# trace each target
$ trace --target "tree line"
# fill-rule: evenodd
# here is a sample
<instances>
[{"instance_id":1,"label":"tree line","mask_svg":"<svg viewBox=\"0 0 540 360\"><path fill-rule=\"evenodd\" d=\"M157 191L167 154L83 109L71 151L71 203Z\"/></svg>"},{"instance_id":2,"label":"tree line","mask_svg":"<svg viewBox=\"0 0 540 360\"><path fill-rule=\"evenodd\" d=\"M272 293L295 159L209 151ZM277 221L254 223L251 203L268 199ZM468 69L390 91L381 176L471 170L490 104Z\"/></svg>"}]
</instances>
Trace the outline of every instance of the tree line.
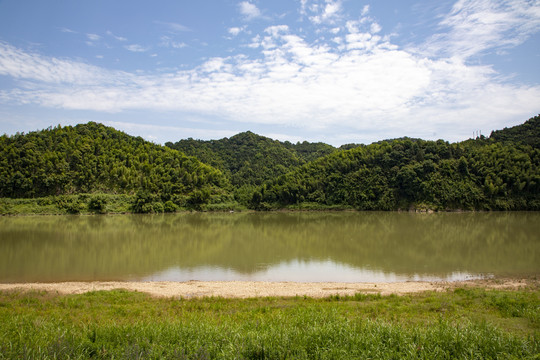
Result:
<instances>
[{"instance_id":1,"label":"tree line","mask_svg":"<svg viewBox=\"0 0 540 360\"><path fill-rule=\"evenodd\" d=\"M87 193L128 194L132 196L131 210L136 212L169 211L185 208L204 209L206 205L214 204L214 208L226 208L225 204L261 210L284 208L348 208L364 210L427 209L440 210L454 209L477 210L540 210L540 116L535 116L521 125L492 132L489 137L480 137L457 143L405 138L382 141L368 145L350 144L337 148L321 143L299 143L282 142L247 132L219 140L206 141L189 139L161 146L96 123L51 128L26 134L0 137L0 198L30 198ZM99 199L92 205L99 209Z\"/></svg>"},{"instance_id":2,"label":"tree line","mask_svg":"<svg viewBox=\"0 0 540 360\"><path fill-rule=\"evenodd\" d=\"M100 192L112 194L137 194L138 202L134 204L134 211L151 211L152 203L165 203L169 201L179 206L190 204L195 205L213 201L221 201L223 197L227 198L230 186L228 179L218 170L180 152L146 141L139 137L134 137L101 124L92 122L74 126L56 127L34 132L0 137L0 197L17 198L27 198Z\"/></svg>"},{"instance_id":3,"label":"tree line","mask_svg":"<svg viewBox=\"0 0 540 360\"><path fill-rule=\"evenodd\" d=\"M495 142L482 145L467 143L450 144L443 141L430 141L402 139L374 144L336 153L307 164L262 186L259 192L253 195L252 206L256 208L272 208L292 205L321 204L331 206L341 206L364 210L389 210L417 208L440 210L455 209L478 210L540 210L540 150L529 145L514 146Z\"/></svg>"}]
</instances>

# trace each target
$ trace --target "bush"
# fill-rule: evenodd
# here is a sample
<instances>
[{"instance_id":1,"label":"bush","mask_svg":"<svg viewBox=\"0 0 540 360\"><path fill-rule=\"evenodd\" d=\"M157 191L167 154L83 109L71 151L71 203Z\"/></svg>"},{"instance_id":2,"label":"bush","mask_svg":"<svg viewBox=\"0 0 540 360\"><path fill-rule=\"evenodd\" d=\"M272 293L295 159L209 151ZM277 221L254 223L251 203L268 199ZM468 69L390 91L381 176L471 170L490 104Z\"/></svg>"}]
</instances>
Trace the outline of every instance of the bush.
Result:
<instances>
[{"instance_id":1,"label":"bush","mask_svg":"<svg viewBox=\"0 0 540 360\"><path fill-rule=\"evenodd\" d=\"M136 213L161 213L165 211L164 205L163 204L156 195L150 193L150 192L143 190L138 191L132 204L132 211Z\"/></svg>"},{"instance_id":2,"label":"bush","mask_svg":"<svg viewBox=\"0 0 540 360\"><path fill-rule=\"evenodd\" d=\"M93 212L97 213L101 213L101 214L106 212L107 198L103 195L95 195L90 198L88 205L88 209Z\"/></svg>"},{"instance_id":3,"label":"bush","mask_svg":"<svg viewBox=\"0 0 540 360\"><path fill-rule=\"evenodd\" d=\"M78 214L84 209L84 205L82 202L78 201L67 202L64 208L69 214Z\"/></svg>"},{"instance_id":4,"label":"bush","mask_svg":"<svg viewBox=\"0 0 540 360\"><path fill-rule=\"evenodd\" d=\"M173 201L169 200L164 204L164 211L168 213L171 213L176 211L177 210L177 206L175 205Z\"/></svg>"},{"instance_id":5,"label":"bush","mask_svg":"<svg viewBox=\"0 0 540 360\"><path fill-rule=\"evenodd\" d=\"M210 198L210 191L206 189L202 189L204 190L197 190L193 191L187 202L189 207L196 209L200 209L202 205L208 203L208 202Z\"/></svg>"},{"instance_id":6,"label":"bush","mask_svg":"<svg viewBox=\"0 0 540 360\"><path fill-rule=\"evenodd\" d=\"M55 198L55 204L57 208L66 212L70 214L78 214L84 209L84 205L78 196L61 195Z\"/></svg>"},{"instance_id":7,"label":"bush","mask_svg":"<svg viewBox=\"0 0 540 360\"><path fill-rule=\"evenodd\" d=\"M153 212L158 213L163 213L164 211L164 206L162 202L158 201L152 203Z\"/></svg>"}]
</instances>

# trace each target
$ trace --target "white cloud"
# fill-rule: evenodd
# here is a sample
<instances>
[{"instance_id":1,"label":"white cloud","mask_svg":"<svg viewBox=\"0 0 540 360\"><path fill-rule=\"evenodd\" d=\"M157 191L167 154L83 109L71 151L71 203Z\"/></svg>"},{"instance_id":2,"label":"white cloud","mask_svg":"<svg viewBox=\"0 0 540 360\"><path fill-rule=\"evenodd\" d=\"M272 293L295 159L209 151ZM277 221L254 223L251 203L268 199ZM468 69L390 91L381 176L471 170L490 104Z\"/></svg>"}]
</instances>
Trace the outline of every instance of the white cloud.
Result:
<instances>
[{"instance_id":1,"label":"white cloud","mask_svg":"<svg viewBox=\"0 0 540 360\"><path fill-rule=\"evenodd\" d=\"M370 6L368 5L364 5L363 10L362 8L361 16L365 16L369 13L370 9Z\"/></svg>"},{"instance_id":2,"label":"white cloud","mask_svg":"<svg viewBox=\"0 0 540 360\"><path fill-rule=\"evenodd\" d=\"M178 42L168 36L163 36L159 39L161 40L159 45L163 47L168 47L172 48L179 49L187 47L187 44L183 42Z\"/></svg>"},{"instance_id":3,"label":"white cloud","mask_svg":"<svg viewBox=\"0 0 540 360\"><path fill-rule=\"evenodd\" d=\"M138 44L130 44L132 45L128 45L124 46L125 49L132 52L145 52L149 50L149 49L142 46Z\"/></svg>"},{"instance_id":4,"label":"white cloud","mask_svg":"<svg viewBox=\"0 0 540 360\"><path fill-rule=\"evenodd\" d=\"M233 27L228 29L228 33L233 36L237 36L238 35L243 31L246 29L243 27Z\"/></svg>"},{"instance_id":5,"label":"white cloud","mask_svg":"<svg viewBox=\"0 0 540 360\"><path fill-rule=\"evenodd\" d=\"M88 33L90 34L86 34L88 39L91 41L96 42L94 41L99 41L101 38L102 37L96 34Z\"/></svg>"},{"instance_id":6,"label":"white cloud","mask_svg":"<svg viewBox=\"0 0 540 360\"><path fill-rule=\"evenodd\" d=\"M324 19L328 19L332 18L336 16L340 13L341 9L341 2L339 1L336 1L332 2L328 2L325 7L322 15Z\"/></svg>"},{"instance_id":7,"label":"white cloud","mask_svg":"<svg viewBox=\"0 0 540 360\"><path fill-rule=\"evenodd\" d=\"M337 20L341 18L342 8L342 4L341 0L324 0L324 2L317 2L312 4L308 7L306 2L302 2L302 8L301 13L304 15L310 13L309 20L315 24L318 25L325 23L330 24L334 24Z\"/></svg>"},{"instance_id":8,"label":"white cloud","mask_svg":"<svg viewBox=\"0 0 540 360\"><path fill-rule=\"evenodd\" d=\"M305 15L306 13L307 4L308 0L300 0L300 11L299 9L300 14Z\"/></svg>"},{"instance_id":9,"label":"white cloud","mask_svg":"<svg viewBox=\"0 0 540 360\"><path fill-rule=\"evenodd\" d=\"M261 16L261 13L257 6L247 1L243 1L238 4L240 12L244 17L247 20L251 20Z\"/></svg>"},{"instance_id":10,"label":"white cloud","mask_svg":"<svg viewBox=\"0 0 540 360\"><path fill-rule=\"evenodd\" d=\"M123 72L110 72L101 68L75 61L44 57L33 53L29 53L5 43L0 42L0 75L10 76L16 79L23 79L31 81L36 81L43 84L45 88L57 84L73 84L77 86L113 85L106 80L114 78L115 83L118 79L128 77L128 74ZM30 87L36 89L40 87L35 84L26 84Z\"/></svg>"},{"instance_id":11,"label":"white cloud","mask_svg":"<svg viewBox=\"0 0 540 360\"><path fill-rule=\"evenodd\" d=\"M453 20L449 32L443 36L431 38L422 51L400 48L380 33L382 29L376 22L365 17L333 28L331 41L320 40L311 43L286 25L271 26L253 38L250 47L259 52L258 57L239 54L228 57L213 57L193 69L164 73L130 73L107 70L76 61L47 57L0 42L0 74L17 80L16 87L0 92L0 102L38 105L55 108L115 112L134 110L169 111L197 115L202 118L253 124L294 127L330 137L333 131L352 134L364 134L362 139L349 139L348 142L368 141L404 135L426 138L443 137L451 141L462 140L470 136L471 128L488 131L506 126L508 119L524 119L539 112L540 86L524 86L507 82L489 66L471 65L461 56L434 56L424 51L453 43L456 31L463 28L474 18L487 23L484 7L477 8L479 12L475 16L466 1L459 1L449 16L442 20L445 24L464 8L469 9L462 23ZM521 24L514 31L508 24L503 34L513 33L518 40L509 41L508 45L517 43L533 30L521 30ZM484 50L500 46L488 36L479 47ZM313 8L307 1L302 3L307 12ZM514 14L505 14L506 18L516 18Z\"/></svg>"},{"instance_id":12,"label":"white cloud","mask_svg":"<svg viewBox=\"0 0 540 360\"><path fill-rule=\"evenodd\" d=\"M68 28L60 28L60 31L66 33L78 34L77 33L77 32Z\"/></svg>"},{"instance_id":13,"label":"white cloud","mask_svg":"<svg viewBox=\"0 0 540 360\"><path fill-rule=\"evenodd\" d=\"M377 23L376 24L375 22L370 25L370 29L371 33L378 33L382 30L381 26Z\"/></svg>"},{"instance_id":14,"label":"white cloud","mask_svg":"<svg viewBox=\"0 0 540 360\"><path fill-rule=\"evenodd\" d=\"M528 39L530 35L540 30L540 2L536 0L532 1L524 0L502 0L498 1L484 0L459 0L454 5L450 13L444 17L440 23L441 28L448 31L434 35L423 47L424 52L431 55L458 56L464 59L481 54L489 50L516 46Z\"/></svg>"},{"instance_id":15,"label":"white cloud","mask_svg":"<svg viewBox=\"0 0 540 360\"><path fill-rule=\"evenodd\" d=\"M178 23L172 22L155 21L155 23L161 25L165 27L170 31L174 33L183 32L189 32L192 30L188 27Z\"/></svg>"},{"instance_id":16,"label":"white cloud","mask_svg":"<svg viewBox=\"0 0 540 360\"><path fill-rule=\"evenodd\" d=\"M107 35L108 35L119 41L123 41L121 42L127 41L127 38L115 35L115 34L110 31L106 31Z\"/></svg>"},{"instance_id":17,"label":"white cloud","mask_svg":"<svg viewBox=\"0 0 540 360\"><path fill-rule=\"evenodd\" d=\"M96 46L96 44L101 38L102 37L96 34L88 33L90 34L86 34L87 39L86 44L89 46Z\"/></svg>"}]
</instances>

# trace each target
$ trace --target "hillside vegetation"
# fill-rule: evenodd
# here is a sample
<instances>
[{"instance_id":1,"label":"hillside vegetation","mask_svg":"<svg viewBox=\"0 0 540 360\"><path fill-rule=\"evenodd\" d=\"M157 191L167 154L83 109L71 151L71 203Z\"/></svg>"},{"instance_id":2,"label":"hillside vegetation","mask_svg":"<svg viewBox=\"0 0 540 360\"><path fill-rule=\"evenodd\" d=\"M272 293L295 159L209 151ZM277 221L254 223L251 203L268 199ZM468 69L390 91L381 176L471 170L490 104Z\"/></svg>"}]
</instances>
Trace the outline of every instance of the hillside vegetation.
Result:
<instances>
[{"instance_id":1,"label":"hillside vegetation","mask_svg":"<svg viewBox=\"0 0 540 360\"><path fill-rule=\"evenodd\" d=\"M230 138L225 138L218 140L195 140L191 138L173 143L168 142L165 146L181 151L223 171L230 176L232 185L239 187L246 185L261 185L266 181L288 172L293 168L329 154L337 150L330 145L322 143L310 143L306 142L294 144L287 142L282 142L258 135L248 131L236 135Z\"/></svg>"},{"instance_id":2,"label":"hillside vegetation","mask_svg":"<svg viewBox=\"0 0 540 360\"><path fill-rule=\"evenodd\" d=\"M530 119L521 125L510 128L505 128L502 130L493 131L490 136L490 140L498 142L513 144L518 144L529 145L535 148L540 148L540 116L537 116Z\"/></svg>"},{"instance_id":3,"label":"hillside vegetation","mask_svg":"<svg viewBox=\"0 0 540 360\"><path fill-rule=\"evenodd\" d=\"M404 139L384 142L335 153L305 165L264 185L253 197L253 206L263 208L293 205L320 204L367 210L386 210L415 208L446 209L517 210L540 209L540 150L529 145L518 145L482 140L480 145L474 142L451 144L440 140L436 142Z\"/></svg>"},{"instance_id":4,"label":"hillside vegetation","mask_svg":"<svg viewBox=\"0 0 540 360\"><path fill-rule=\"evenodd\" d=\"M266 182L285 174L298 167L308 162L336 151L333 146L322 143L310 143L306 142L294 144L287 142L282 142L258 135L248 131L236 135L230 138L209 141L189 139L179 141L175 143L166 143L166 146L181 151L223 171L228 177L235 188L234 192L235 198L238 202L248 205L254 192Z\"/></svg>"},{"instance_id":5,"label":"hillside vegetation","mask_svg":"<svg viewBox=\"0 0 540 360\"><path fill-rule=\"evenodd\" d=\"M114 202L106 197L95 199L95 194L128 196L129 206L126 211L145 212L174 211L178 209L233 209L245 207L261 210L286 208L303 209L348 208L366 210L426 209L441 210L540 210L540 117L536 116L518 126L492 132L489 138L482 137L457 143L404 138L383 141L369 145L350 144L337 148L321 143L299 143L281 142L248 132L219 140L206 141L189 139L161 146L96 123L54 128L29 133L0 137L0 198L33 198L86 195L87 205L67 205L69 212L80 212L86 207L107 211L101 202Z\"/></svg>"},{"instance_id":6,"label":"hillside vegetation","mask_svg":"<svg viewBox=\"0 0 540 360\"><path fill-rule=\"evenodd\" d=\"M152 203L157 204L171 201L177 205L197 204L207 202L226 193L228 188L228 181L220 171L180 152L146 141L139 137L134 137L97 123L90 122L82 125L51 128L26 134L19 134L9 137L5 135L0 138L0 197L15 198L27 198L101 192L112 194L136 194L138 204L134 204L133 210L146 212L154 210Z\"/></svg>"},{"instance_id":7,"label":"hillside vegetation","mask_svg":"<svg viewBox=\"0 0 540 360\"><path fill-rule=\"evenodd\" d=\"M300 208L309 209L332 208L350 208L366 210L425 209L511 210L540 209L540 175L539 171L540 117L537 116L518 126L493 132L489 138L484 137L453 144L447 142L405 138L383 141L366 146L350 144L337 149L325 144L299 143L295 145L273 140L250 133L242 133L228 139L205 141L190 139L167 145L185 152L223 170L236 188L236 200L256 209Z\"/></svg>"}]
</instances>

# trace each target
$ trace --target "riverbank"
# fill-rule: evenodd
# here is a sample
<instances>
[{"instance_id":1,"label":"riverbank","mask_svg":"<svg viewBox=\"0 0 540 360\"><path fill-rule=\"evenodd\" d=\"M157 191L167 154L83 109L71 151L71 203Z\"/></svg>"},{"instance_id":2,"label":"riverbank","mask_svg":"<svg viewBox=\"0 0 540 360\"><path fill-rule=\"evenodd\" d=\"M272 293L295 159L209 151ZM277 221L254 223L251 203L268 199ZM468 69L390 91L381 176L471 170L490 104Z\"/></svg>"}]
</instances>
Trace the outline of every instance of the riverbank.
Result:
<instances>
[{"instance_id":1,"label":"riverbank","mask_svg":"<svg viewBox=\"0 0 540 360\"><path fill-rule=\"evenodd\" d=\"M93 291L105 291L117 289L121 289L146 293L158 297L192 298L211 297L237 298L274 297L289 297L304 296L314 298L321 298L338 295L343 296L352 296L359 294L402 295L429 291L434 292L440 292L462 287L516 290L527 288L540 288L540 281L533 279L485 279L454 282L430 282L416 281L385 283L354 283L320 282L301 283L296 282L228 281L148 282L77 282L0 284L0 290L44 291L62 294L81 294Z\"/></svg>"},{"instance_id":2,"label":"riverbank","mask_svg":"<svg viewBox=\"0 0 540 360\"><path fill-rule=\"evenodd\" d=\"M2 284L0 291L0 358L56 358L199 359L272 359L276 358L323 359L376 358L438 359L503 358L536 359L540 351L540 288L536 279L501 279L448 283L349 284L221 282L151 283L112 283ZM271 296L246 299L217 297L252 287L245 295ZM299 296L307 290L320 289L326 297L318 298ZM177 285L182 285L198 297L188 298L189 293L176 290L168 294ZM380 296L390 290L403 296ZM340 296L353 288L354 296ZM113 290L117 287L138 291ZM292 292L281 292L285 288ZM279 297L285 294L293 297Z\"/></svg>"},{"instance_id":3,"label":"riverbank","mask_svg":"<svg viewBox=\"0 0 540 360\"><path fill-rule=\"evenodd\" d=\"M51 196L36 198L0 198L0 216L61 215L99 215L132 214L141 213L141 211L135 211L133 207L135 200L135 195L123 194L107 194L103 193L93 194L84 194L78 194ZM235 201L230 201L223 203L216 203L200 204L196 206L178 206L170 202L156 206L142 213L162 214L167 213L202 212L252 212L256 211L271 212L322 212L335 211L339 212L356 211L362 211L352 206L344 205L329 205L314 203L304 203L289 205L282 207L263 207L253 210ZM405 207L399 207L390 211L399 212L423 213L446 212L499 211L504 209L491 209L487 208L477 209L447 208L439 208L423 203L412 203ZM528 211L526 209L510 211ZM533 212L538 209L528 209Z\"/></svg>"}]
</instances>

